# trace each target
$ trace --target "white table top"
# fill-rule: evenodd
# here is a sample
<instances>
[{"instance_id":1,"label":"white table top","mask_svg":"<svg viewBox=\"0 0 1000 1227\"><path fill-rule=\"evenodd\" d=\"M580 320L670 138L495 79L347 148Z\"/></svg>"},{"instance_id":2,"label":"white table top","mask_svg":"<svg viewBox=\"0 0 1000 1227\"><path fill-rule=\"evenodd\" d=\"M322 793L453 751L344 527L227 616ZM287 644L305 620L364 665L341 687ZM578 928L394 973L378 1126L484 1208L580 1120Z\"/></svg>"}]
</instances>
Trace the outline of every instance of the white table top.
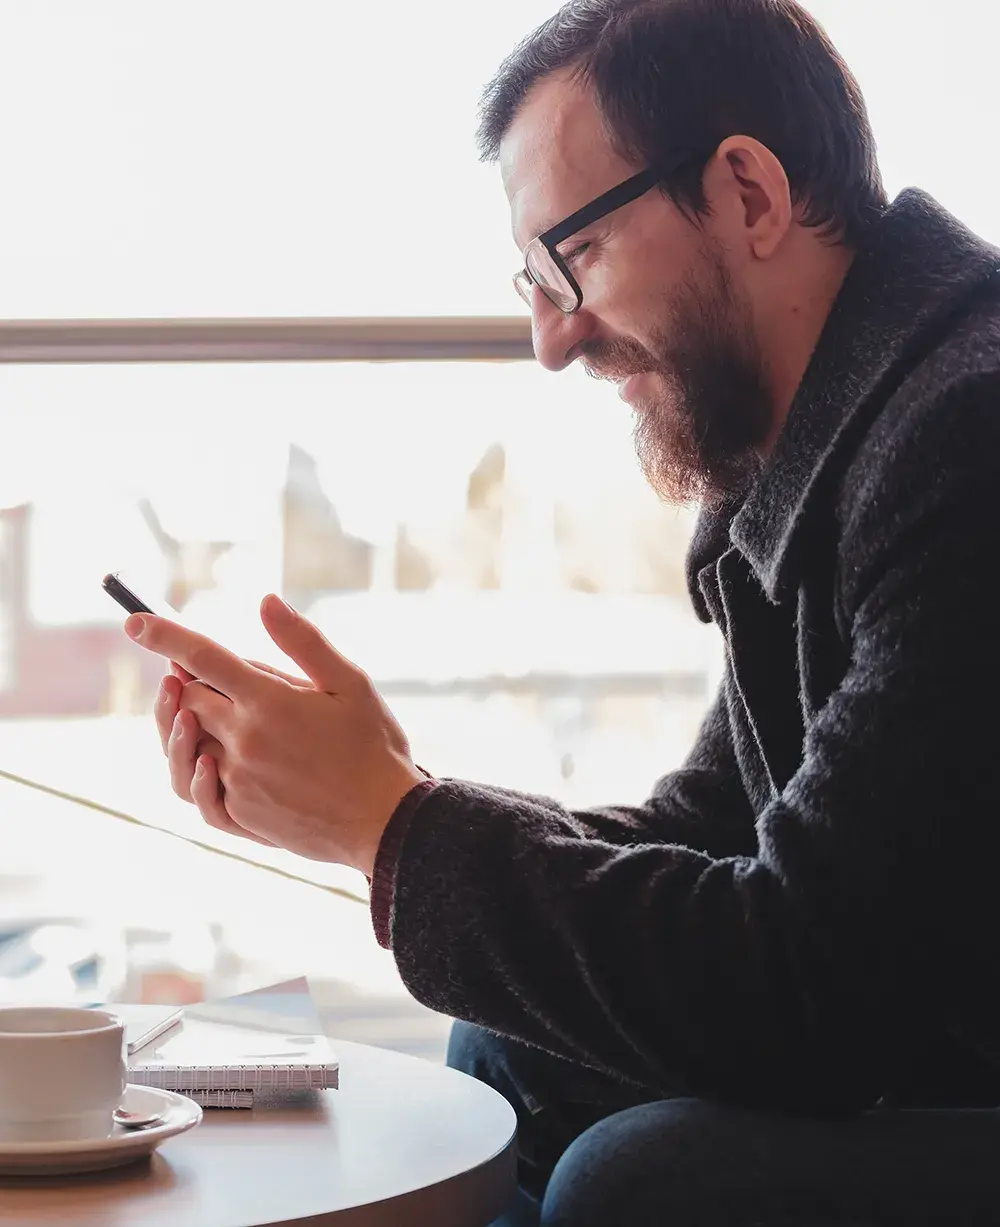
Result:
<instances>
[{"instance_id":1,"label":"white table top","mask_svg":"<svg viewBox=\"0 0 1000 1227\"><path fill-rule=\"evenodd\" d=\"M202 1125L164 1143L151 1159L103 1173L56 1177L0 1178L0 1223L57 1224L61 1227L261 1227L296 1224L382 1227L433 1224L437 1227L484 1227L505 1208L515 1189L515 1116L509 1104L490 1088L454 1070L385 1050L336 1040L335 1047L341 1061L339 1090L316 1093L301 1104L278 1104L247 1110L206 1110Z\"/></svg>"}]
</instances>

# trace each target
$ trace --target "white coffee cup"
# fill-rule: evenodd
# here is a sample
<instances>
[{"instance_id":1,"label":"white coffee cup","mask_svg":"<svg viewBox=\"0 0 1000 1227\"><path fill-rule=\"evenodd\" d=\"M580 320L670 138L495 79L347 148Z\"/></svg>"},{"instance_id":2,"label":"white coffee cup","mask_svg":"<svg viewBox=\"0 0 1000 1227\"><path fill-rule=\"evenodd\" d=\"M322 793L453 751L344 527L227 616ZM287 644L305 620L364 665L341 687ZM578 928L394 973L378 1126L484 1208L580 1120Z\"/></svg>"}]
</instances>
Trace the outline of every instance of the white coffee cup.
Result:
<instances>
[{"instance_id":1,"label":"white coffee cup","mask_svg":"<svg viewBox=\"0 0 1000 1227\"><path fill-rule=\"evenodd\" d=\"M0 1140L10 1142L63 1141L110 1135L112 1131L112 1112L121 1102L127 1079L124 1043L124 1022L112 1013L79 1007L20 1006L0 1008Z\"/></svg>"}]
</instances>

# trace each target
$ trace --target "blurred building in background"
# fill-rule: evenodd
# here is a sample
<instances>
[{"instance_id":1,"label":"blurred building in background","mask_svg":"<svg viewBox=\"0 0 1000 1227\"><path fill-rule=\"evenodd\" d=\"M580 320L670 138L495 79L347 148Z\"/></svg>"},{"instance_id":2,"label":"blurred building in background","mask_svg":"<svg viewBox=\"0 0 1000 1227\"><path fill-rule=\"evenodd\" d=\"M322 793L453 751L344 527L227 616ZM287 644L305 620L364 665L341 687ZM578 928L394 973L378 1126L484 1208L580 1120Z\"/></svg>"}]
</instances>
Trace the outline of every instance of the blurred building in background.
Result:
<instances>
[{"instance_id":1,"label":"blurred building in background","mask_svg":"<svg viewBox=\"0 0 1000 1227\"><path fill-rule=\"evenodd\" d=\"M400 517L380 542L348 532L314 456L291 442L274 514L280 546L277 568L283 595L356 653L358 660L389 693L473 703L495 695L515 697L522 718L559 726L553 745L564 778L573 759L574 735L602 725L601 710L633 704L637 714L665 699L703 704L710 662L701 647L684 648L677 636L700 643L688 610L682 566L690 520L646 498L610 503L520 484L501 441L485 448L464 478L462 503L430 525ZM81 717L148 710L162 669L159 663L122 636L119 610L108 599L101 618L71 618L75 594L67 582L65 615L57 625L36 615L31 600L35 504L0 508L0 718ZM138 515L149 555L163 563L161 589L155 596L166 613L207 615L221 598L219 567L236 546L232 540L184 540L165 529L155 498L143 494L120 511ZM89 507L66 500L47 531L52 536L85 532Z\"/></svg>"}]
</instances>

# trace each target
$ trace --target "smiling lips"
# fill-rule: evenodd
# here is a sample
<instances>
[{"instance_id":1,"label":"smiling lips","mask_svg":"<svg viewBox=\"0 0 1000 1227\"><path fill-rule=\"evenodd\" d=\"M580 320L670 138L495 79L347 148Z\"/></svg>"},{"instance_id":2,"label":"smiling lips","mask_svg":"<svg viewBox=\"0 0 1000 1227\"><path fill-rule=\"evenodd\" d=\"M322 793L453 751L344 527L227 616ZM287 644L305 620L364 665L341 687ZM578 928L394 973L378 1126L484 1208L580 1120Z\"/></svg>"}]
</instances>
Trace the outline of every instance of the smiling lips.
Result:
<instances>
[{"instance_id":1,"label":"smiling lips","mask_svg":"<svg viewBox=\"0 0 1000 1227\"><path fill-rule=\"evenodd\" d=\"M635 392L637 382L650 372L640 371L632 374L620 382L618 391L620 398L624 401L628 402L631 395Z\"/></svg>"}]
</instances>

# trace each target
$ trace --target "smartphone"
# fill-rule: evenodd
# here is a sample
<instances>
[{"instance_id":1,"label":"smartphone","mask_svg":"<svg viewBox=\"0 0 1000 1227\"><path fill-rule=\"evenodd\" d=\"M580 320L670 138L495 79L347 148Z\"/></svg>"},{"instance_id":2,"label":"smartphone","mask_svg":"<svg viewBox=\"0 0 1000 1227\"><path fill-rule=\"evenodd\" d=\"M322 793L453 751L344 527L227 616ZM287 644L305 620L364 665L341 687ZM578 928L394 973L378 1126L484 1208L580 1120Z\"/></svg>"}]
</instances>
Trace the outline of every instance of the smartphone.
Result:
<instances>
[{"instance_id":1,"label":"smartphone","mask_svg":"<svg viewBox=\"0 0 1000 1227\"><path fill-rule=\"evenodd\" d=\"M147 613L155 615L155 611L144 602L113 573L109 573L102 579L102 588L130 614L141 613ZM222 693L206 683L201 683L217 693Z\"/></svg>"},{"instance_id":2,"label":"smartphone","mask_svg":"<svg viewBox=\"0 0 1000 1227\"><path fill-rule=\"evenodd\" d=\"M130 614L141 613L155 614L155 611L146 604L113 573L108 573L102 581L102 588Z\"/></svg>"}]
</instances>

